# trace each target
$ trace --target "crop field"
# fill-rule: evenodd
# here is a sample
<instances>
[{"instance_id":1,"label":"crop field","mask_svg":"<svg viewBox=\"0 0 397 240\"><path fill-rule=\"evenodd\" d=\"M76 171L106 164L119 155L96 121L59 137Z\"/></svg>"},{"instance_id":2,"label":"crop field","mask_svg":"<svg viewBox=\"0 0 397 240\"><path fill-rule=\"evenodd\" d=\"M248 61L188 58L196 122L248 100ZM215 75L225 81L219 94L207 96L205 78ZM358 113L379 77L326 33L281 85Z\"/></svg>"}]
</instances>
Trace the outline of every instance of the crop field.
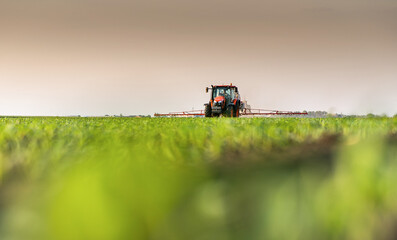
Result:
<instances>
[{"instance_id":1,"label":"crop field","mask_svg":"<svg viewBox=\"0 0 397 240\"><path fill-rule=\"evenodd\" d=\"M397 239L397 118L379 118L222 118L218 119L198 118L0 118L0 240L6 240L81 240L146 239L160 240L297 239Z\"/></svg>"}]
</instances>

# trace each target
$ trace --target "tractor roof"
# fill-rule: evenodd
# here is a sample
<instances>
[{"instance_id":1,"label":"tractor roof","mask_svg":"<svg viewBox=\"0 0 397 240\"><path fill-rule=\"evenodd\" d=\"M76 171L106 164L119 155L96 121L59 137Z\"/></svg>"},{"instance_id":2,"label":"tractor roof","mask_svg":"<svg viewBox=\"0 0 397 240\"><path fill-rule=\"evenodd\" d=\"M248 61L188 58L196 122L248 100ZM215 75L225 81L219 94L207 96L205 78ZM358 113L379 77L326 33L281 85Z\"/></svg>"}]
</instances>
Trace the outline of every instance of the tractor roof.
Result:
<instances>
[{"instance_id":1,"label":"tractor roof","mask_svg":"<svg viewBox=\"0 0 397 240\"><path fill-rule=\"evenodd\" d=\"M231 84L229 85L213 85L214 88L219 87L237 87Z\"/></svg>"}]
</instances>

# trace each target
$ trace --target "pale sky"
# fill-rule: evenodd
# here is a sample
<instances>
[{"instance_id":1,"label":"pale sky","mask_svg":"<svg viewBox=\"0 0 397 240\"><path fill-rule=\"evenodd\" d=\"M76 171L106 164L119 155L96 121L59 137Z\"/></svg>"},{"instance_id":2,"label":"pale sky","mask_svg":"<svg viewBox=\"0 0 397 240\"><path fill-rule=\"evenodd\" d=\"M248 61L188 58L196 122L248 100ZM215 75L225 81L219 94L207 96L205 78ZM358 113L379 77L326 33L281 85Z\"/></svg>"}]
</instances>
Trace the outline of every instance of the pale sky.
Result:
<instances>
[{"instance_id":1,"label":"pale sky","mask_svg":"<svg viewBox=\"0 0 397 240\"><path fill-rule=\"evenodd\" d=\"M204 108L203 104L209 100L209 95L205 93L205 87L214 84L232 83L238 86L241 94L252 107L270 109L298 111L322 110L348 114L384 113L395 115L397 110L397 0L340 0L326 1L304 0L299 1L285 0L261 1L211 0L193 1L171 0L164 1L84 0L59 1L55 0L0 0L0 115L60 115L151 114Z\"/></svg>"}]
</instances>

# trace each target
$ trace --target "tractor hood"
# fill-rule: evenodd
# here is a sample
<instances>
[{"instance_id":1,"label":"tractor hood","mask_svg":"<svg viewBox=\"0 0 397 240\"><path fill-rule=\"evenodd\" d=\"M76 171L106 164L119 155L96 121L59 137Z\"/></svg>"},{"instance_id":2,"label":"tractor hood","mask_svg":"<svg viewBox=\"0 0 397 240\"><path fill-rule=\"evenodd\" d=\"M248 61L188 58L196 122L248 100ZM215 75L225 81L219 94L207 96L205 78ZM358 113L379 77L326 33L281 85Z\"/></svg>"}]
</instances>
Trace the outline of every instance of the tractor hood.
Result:
<instances>
[{"instance_id":1,"label":"tractor hood","mask_svg":"<svg viewBox=\"0 0 397 240\"><path fill-rule=\"evenodd\" d=\"M225 97L223 96L218 96L213 100L216 102L220 102L225 100Z\"/></svg>"}]
</instances>

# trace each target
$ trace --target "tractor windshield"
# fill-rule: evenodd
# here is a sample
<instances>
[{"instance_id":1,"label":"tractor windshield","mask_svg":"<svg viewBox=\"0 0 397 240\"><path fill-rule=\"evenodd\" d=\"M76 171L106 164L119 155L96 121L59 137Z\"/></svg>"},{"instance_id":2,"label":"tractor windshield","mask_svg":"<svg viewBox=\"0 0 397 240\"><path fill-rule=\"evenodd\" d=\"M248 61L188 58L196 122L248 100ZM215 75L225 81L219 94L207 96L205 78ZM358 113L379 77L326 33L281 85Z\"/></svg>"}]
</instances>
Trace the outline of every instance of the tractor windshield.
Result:
<instances>
[{"instance_id":1,"label":"tractor windshield","mask_svg":"<svg viewBox=\"0 0 397 240\"><path fill-rule=\"evenodd\" d=\"M223 96L228 99L231 100L237 98L237 92L236 88L224 87L216 87L218 88L214 88L213 93L213 98L215 98L219 96Z\"/></svg>"},{"instance_id":2,"label":"tractor windshield","mask_svg":"<svg viewBox=\"0 0 397 240\"><path fill-rule=\"evenodd\" d=\"M230 97L231 93L231 92L230 88L226 87L218 87L213 90L213 98L215 98L219 96Z\"/></svg>"}]
</instances>

